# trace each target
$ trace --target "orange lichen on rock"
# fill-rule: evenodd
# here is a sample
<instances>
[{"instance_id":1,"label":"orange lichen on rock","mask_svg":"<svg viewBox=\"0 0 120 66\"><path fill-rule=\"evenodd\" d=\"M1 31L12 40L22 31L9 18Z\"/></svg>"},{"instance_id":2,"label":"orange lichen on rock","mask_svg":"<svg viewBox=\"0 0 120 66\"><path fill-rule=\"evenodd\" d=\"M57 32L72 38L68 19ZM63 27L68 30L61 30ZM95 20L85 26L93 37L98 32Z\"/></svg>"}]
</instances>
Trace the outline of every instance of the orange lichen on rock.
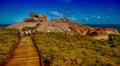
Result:
<instances>
[{"instance_id":1,"label":"orange lichen on rock","mask_svg":"<svg viewBox=\"0 0 120 66\"><path fill-rule=\"evenodd\" d=\"M37 16L40 18L40 22L46 22L46 15L45 14L41 14Z\"/></svg>"}]
</instances>

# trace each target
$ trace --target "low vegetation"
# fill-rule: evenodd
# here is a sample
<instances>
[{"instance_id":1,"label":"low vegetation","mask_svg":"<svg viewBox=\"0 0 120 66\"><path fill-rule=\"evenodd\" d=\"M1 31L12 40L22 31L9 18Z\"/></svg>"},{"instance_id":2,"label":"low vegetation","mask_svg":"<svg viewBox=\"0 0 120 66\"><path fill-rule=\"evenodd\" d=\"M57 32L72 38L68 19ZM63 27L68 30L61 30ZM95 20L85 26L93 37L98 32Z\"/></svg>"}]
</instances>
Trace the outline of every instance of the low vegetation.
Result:
<instances>
[{"instance_id":1,"label":"low vegetation","mask_svg":"<svg viewBox=\"0 0 120 66\"><path fill-rule=\"evenodd\" d=\"M118 35L111 35L109 40L94 40L87 36L80 36L79 34L71 35L66 34L62 33L47 33L37 32L33 38L34 41L40 52L42 56L42 58L44 61L45 63L45 61L50 62L50 65L53 66L116 66L120 64L120 36Z\"/></svg>"},{"instance_id":2,"label":"low vegetation","mask_svg":"<svg viewBox=\"0 0 120 66\"><path fill-rule=\"evenodd\" d=\"M5 58L7 54L11 52L15 46L18 40L17 31L18 30L11 29L7 29L4 27L0 27L0 61L1 61Z\"/></svg>"}]
</instances>

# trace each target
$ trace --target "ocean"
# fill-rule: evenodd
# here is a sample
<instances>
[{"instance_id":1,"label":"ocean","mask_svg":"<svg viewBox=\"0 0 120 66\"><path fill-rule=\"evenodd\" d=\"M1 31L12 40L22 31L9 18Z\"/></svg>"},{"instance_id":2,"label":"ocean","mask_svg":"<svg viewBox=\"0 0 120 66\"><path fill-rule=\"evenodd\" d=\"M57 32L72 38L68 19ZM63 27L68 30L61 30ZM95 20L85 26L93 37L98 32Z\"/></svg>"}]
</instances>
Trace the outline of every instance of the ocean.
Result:
<instances>
[{"instance_id":1,"label":"ocean","mask_svg":"<svg viewBox=\"0 0 120 66\"><path fill-rule=\"evenodd\" d=\"M0 24L1 27L5 27L11 24Z\"/></svg>"}]
</instances>

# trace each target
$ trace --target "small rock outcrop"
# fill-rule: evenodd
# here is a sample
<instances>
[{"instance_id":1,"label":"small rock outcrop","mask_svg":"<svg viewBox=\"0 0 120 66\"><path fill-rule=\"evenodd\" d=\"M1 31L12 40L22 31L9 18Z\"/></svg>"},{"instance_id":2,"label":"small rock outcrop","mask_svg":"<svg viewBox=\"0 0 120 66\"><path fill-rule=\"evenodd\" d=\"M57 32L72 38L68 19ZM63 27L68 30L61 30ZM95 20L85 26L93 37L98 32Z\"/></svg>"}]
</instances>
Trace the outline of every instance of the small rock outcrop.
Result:
<instances>
[{"instance_id":1,"label":"small rock outcrop","mask_svg":"<svg viewBox=\"0 0 120 66\"><path fill-rule=\"evenodd\" d=\"M39 14L39 15L33 12L30 13L30 18L24 18L24 22L46 22L46 15L44 14Z\"/></svg>"},{"instance_id":2,"label":"small rock outcrop","mask_svg":"<svg viewBox=\"0 0 120 66\"><path fill-rule=\"evenodd\" d=\"M93 38L94 39L106 39L104 40L108 39L110 34L120 35L119 34L119 33L116 29L110 28L93 28L89 26L73 22L70 22L66 17L55 19L49 20L51 21L46 20L46 15L44 14L39 14L39 15L35 13L31 12L30 14L30 18L24 18L24 22L17 23L17 24L10 25L6 28L19 29L26 27L35 27L35 28L34 30L42 32L58 32L73 33L77 33L81 35L87 35Z\"/></svg>"}]
</instances>

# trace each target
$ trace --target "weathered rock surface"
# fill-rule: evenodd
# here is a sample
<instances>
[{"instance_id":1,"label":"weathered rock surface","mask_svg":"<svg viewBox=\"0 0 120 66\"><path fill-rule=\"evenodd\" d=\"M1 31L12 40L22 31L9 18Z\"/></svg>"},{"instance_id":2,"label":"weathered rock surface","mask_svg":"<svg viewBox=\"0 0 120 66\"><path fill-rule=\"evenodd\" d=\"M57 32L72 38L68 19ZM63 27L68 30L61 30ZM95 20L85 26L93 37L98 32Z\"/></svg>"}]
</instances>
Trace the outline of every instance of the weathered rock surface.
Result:
<instances>
[{"instance_id":1,"label":"weathered rock surface","mask_svg":"<svg viewBox=\"0 0 120 66\"><path fill-rule=\"evenodd\" d=\"M35 27L37 23L38 25L38 22L37 22L20 22L16 24L14 24L7 26L7 28L16 29L20 29L26 27Z\"/></svg>"},{"instance_id":2,"label":"weathered rock surface","mask_svg":"<svg viewBox=\"0 0 120 66\"><path fill-rule=\"evenodd\" d=\"M40 25L37 29L36 27L36 31L47 32L71 32L71 29L69 29L69 25L68 24L63 22L64 23L60 22L48 21L48 23L40 23Z\"/></svg>"},{"instance_id":3,"label":"weathered rock surface","mask_svg":"<svg viewBox=\"0 0 120 66\"><path fill-rule=\"evenodd\" d=\"M42 14L38 15L38 17L40 20L40 22L46 22L46 15L45 14Z\"/></svg>"},{"instance_id":4,"label":"weathered rock surface","mask_svg":"<svg viewBox=\"0 0 120 66\"><path fill-rule=\"evenodd\" d=\"M72 31L80 34L81 35L86 35L91 27L84 25L76 23L69 23L67 24L71 27L69 27Z\"/></svg>"},{"instance_id":5,"label":"weathered rock surface","mask_svg":"<svg viewBox=\"0 0 120 66\"><path fill-rule=\"evenodd\" d=\"M116 29L110 28L91 28L87 34L88 35L95 39L99 39L97 40L101 39L105 39L105 40L109 39L109 35L113 34L118 35L119 35L119 33Z\"/></svg>"},{"instance_id":6,"label":"weathered rock surface","mask_svg":"<svg viewBox=\"0 0 120 66\"><path fill-rule=\"evenodd\" d=\"M8 26L7 28L20 29L26 27L37 27L33 30L44 32L64 32L77 33L81 35L87 35L95 39L108 39L110 34L120 35L119 34L119 33L116 29L110 28L93 28L89 26L81 24L76 23L74 22L70 22L66 17L62 18L60 18L48 21L46 19L46 15L42 14L38 15L34 13L31 13L30 16L30 18L26 18L25 17L24 22L22 22Z\"/></svg>"}]
</instances>

